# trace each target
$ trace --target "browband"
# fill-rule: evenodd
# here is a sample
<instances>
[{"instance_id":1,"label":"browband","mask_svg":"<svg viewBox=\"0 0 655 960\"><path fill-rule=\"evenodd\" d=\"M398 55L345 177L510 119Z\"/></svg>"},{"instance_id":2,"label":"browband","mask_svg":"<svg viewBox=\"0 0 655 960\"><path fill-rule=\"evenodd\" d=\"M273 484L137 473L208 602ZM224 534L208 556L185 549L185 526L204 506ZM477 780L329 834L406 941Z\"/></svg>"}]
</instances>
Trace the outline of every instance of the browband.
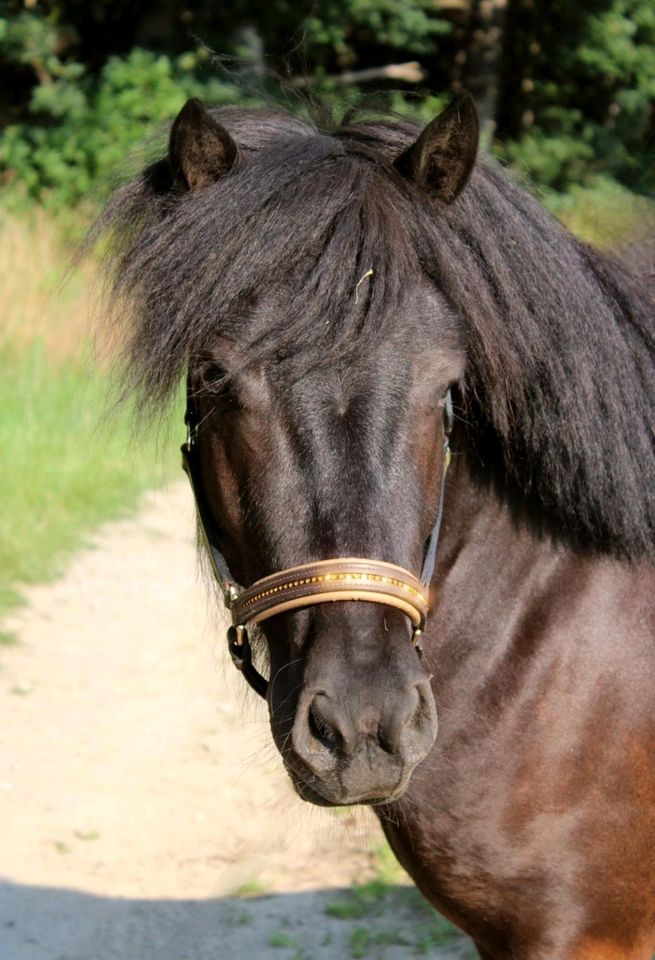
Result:
<instances>
[{"instance_id":1,"label":"browband","mask_svg":"<svg viewBox=\"0 0 655 960\"><path fill-rule=\"evenodd\" d=\"M190 481L196 504L200 528L224 602L232 617L232 625L228 630L228 645L233 662L256 692L266 698L268 684L252 663L247 627L288 611L320 603L336 601L366 601L397 608L409 618L413 626L412 639L420 655L419 640L426 623L428 612L428 589L433 575L444 504L445 478L450 459L449 438L453 417L451 393L447 393L444 411L444 444L438 514L427 545L420 579L404 568L391 563L363 558L337 558L309 563L282 570L259 580L246 589L234 580L224 557L214 540L212 519L197 472L194 453L197 425L188 388L185 421L187 425L187 441L182 447L182 465Z\"/></svg>"}]
</instances>

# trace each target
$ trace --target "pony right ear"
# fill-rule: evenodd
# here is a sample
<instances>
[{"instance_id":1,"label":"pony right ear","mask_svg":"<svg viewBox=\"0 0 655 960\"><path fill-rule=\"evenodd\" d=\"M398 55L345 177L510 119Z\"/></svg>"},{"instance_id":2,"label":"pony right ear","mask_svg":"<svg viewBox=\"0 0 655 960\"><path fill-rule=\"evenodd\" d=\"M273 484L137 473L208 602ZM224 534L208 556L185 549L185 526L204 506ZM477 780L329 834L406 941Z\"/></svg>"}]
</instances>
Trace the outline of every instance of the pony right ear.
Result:
<instances>
[{"instance_id":1,"label":"pony right ear","mask_svg":"<svg viewBox=\"0 0 655 960\"><path fill-rule=\"evenodd\" d=\"M465 186L475 163L479 138L479 122L474 100L466 91L456 95L450 103L422 132L416 141L394 161L394 165L401 174L446 203L453 202Z\"/></svg>"},{"instance_id":2,"label":"pony right ear","mask_svg":"<svg viewBox=\"0 0 655 960\"><path fill-rule=\"evenodd\" d=\"M213 119L198 99L193 98L188 101L177 116L171 128L169 147L169 158L175 183L189 190L196 190L216 181L229 172L237 160L238 150L236 143L226 129Z\"/></svg>"}]
</instances>

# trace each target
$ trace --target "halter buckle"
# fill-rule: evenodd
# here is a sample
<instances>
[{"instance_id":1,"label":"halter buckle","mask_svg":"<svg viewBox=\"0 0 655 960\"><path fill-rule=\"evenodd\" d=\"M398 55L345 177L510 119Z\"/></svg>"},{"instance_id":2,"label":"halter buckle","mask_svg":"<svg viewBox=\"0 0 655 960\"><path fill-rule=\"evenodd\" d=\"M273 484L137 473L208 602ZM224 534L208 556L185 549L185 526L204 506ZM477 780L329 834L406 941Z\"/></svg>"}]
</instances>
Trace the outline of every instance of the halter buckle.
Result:
<instances>
[{"instance_id":1,"label":"halter buckle","mask_svg":"<svg viewBox=\"0 0 655 960\"><path fill-rule=\"evenodd\" d=\"M266 699L268 688L268 681L257 671L252 662L252 652L246 626L241 624L229 626L227 631L228 649L234 665L242 674L252 689L262 697Z\"/></svg>"},{"instance_id":2,"label":"halter buckle","mask_svg":"<svg viewBox=\"0 0 655 960\"><path fill-rule=\"evenodd\" d=\"M244 665L251 660L251 654L249 640L247 630L244 625L231 625L227 631L227 637L229 652L235 666L242 672Z\"/></svg>"}]
</instances>

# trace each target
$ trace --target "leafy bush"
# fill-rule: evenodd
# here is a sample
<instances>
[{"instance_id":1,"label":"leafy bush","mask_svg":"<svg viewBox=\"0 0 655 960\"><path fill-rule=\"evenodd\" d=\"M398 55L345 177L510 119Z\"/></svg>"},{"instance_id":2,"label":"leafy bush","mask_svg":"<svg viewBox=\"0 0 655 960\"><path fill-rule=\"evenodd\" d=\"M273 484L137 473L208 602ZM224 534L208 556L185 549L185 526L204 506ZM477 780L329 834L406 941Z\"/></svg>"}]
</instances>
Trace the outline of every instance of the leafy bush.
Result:
<instances>
[{"instance_id":1,"label":"leafy bush","mask_svg":"<svg viewBox=\"0 0 655 960\"><path fill-rule=\"evenodd\" d=\"M505 64L498 121L501 141L500 152L541 185L562 191L577 183L591 182L599 173L611 176L635 189L648 189L655 186L652 161L655 94L655 5L644 0L534 0L528 5L519 0L509 0L505 30Z\"/></svg>"},{"instance_id":2,"label":"leafy bush","mask_svg":"<svg viewBox=\"0 0 655 960\"><path fill-rule=\"evenodd\" d=\"M455 79L478 90L497 76L499 93L495 119L499 154L542 187L562 192L603 174L640 191L655 186L651 149L655 127L655 5L649 0L507 0L502 24L487 22L488 5L466 0L457 5L440 5L431 0L330 0L318 5L302 0L271 0L266 6L251 0L229 0L214 6L195 0L173 0L163 8L147 3L132 6L99 0L90 5L71 0L0 0L0 115L8 122L0 146L0 184L7 202L35 201L61 209L74 207L145 137L175 114L190 95L214 104L251 103L240 82L246 78L265 91L269 67L284 72L285 54L300 65L292 73L313 72L312 89L337 105L335 113L359 100L362 87L335 84L333 76L346 69L361 69L418 57L432 84L439 90ZM381 79L379 104L430 119L436 107L426 90L417 90L415 99L389 89L391 82ZM191 28L222 51L249 62L235 61L235 75L215 74L212 54L205 48L184 52Z\"/></svg>"},{"instance_id":3,"label":"leafy bush","mask_svg":"<svg viewBox=\"0 0 655 960\"><path fill-rule=\"evenodd\" d=\"M320 63L336 62L343 67L352 67L357 61L357 50L368 45L399 53L400 57L415 56L436 52L438 38L451 32L451 24L435 8L434 0L416 0L410 3L405 0L350 0L346 15L343 2L333 0L316 7L304 23L306 42L314 57Z\"/></svg>"},{"instance_id":4,"label":"leafy bush","mask_svg":"<svg viewBox=\"0 0 655 960\"><path fill-rule=\"evenodd\" d=\"M24 94L4 111L11 120L0 144L0 187L4 187L5 202L37 201L52 208L68 208L82 199L122 161L126 154L158 126L173 117L188 97L197 96L214 105L251 102L236 81L216 78L210 51L204 47L178 54L134 47L126 54L89 63L88 37L79 35L90 27L75 5L59 0L20 9L15 0L0 0L0 67ZM322 74L357 63L359 49L368 49L384 59L387 55L415 56L436 51L436 39L450 28L431 0L349 0L346 12L342 0L333 0L305 18L301 3L273 0L269 9L261 11L246 0L237 0L214 12L191 0L182 7L173 3L167 13L169 33L179 18L190 17L206 37L220 36L220 49L251 58L251 67L241 66L238 70L264 86L270 49L279 66L281 49L299 26L312 53L315 70ZM98 23L108 16L124 17L125 11L111 9L101 0L99 8L87 13L97 37ZM137 25L147 23L147 6L135 13ZM168 51L179 46L179 37L167 36ZM334 99L347 102L349 95L334 91ZM257 22L258 30L244 24ZM261 48L262 34L268 48Z\"/></svg>"},{"instance_id":5,"label":"leafy bush","mask_svg":"<svg viewBox=\"0 0 655 960\"><path fill-rule=\"evenodd\" d=\"M507 141L497 152L525 177L536 183L557 191L564 191L572 184L585 182L589 177L589 168L595 157L595 152L588 133L586 137L583 132L580 136L569 135L553 136L539 129L523 135L520 139Z\"/></svg>"},{"instance_id":6,"label":"leafy bush","mask_svg":"<svg viewBox=\"0 0 655 960\"><path fill-rule=\"evenodd\" d=\"M211 77L202 80L201 69L209 57L205 51L190 52L174 58L135 47L125 58L111 57L96 80L79 63L67 64L45 60L49 69L58 64L49 82L34 87L29 107L31 120L9 125L0 144L0 169L8 197L14 201L28 198L52 207L69 207L82 199L125 158L126 154L158 125L170 120L190 96L198 96L213 104L231 104L244 101L239 88Z\"/></svg>"}]
</instances>

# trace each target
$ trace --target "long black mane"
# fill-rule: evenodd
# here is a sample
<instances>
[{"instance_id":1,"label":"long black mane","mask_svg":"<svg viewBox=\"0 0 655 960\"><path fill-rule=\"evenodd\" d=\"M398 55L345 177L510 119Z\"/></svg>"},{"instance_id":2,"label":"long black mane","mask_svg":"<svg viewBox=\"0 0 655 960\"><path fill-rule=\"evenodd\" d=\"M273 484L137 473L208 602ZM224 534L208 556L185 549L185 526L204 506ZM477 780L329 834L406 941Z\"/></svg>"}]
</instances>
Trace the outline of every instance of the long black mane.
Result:
<instances>
[{"instance_id":1,"label":"long black mane","mask_svg":"<svg viewBox=\"0 0 655 960\"><path fill-rule=\"evenodd\" d=\"M655 555L655 467L653 423L655 404L653 301L648 290L624 268L575 239L497 165L483 157L463 194L450 206L431 202L400 179L390 162L417 137L418 127L404 121L361 121L326 132L289 115L269 111L223 109L211 111L238 143L243 160L238 169L212 186L194 193L176 194L167 160L159 160L115 195L98 226L111 237L112 290L126 329L126 380L155 408L171 394L190 359L199 355L218 334L241 343L250 359L312 365L389 335L407 283L426 275L449 301L462 326L469 361L458 397L458 450L468 452L473 477L493 487L520 518L576 548L596 550L629 559ZM251 327L252 306L263 289L272 295L284 283L285 301L264 326ZM364 272L374 265L376 279L355 310L351 293Z\"/></svg>"}]
</instances>

